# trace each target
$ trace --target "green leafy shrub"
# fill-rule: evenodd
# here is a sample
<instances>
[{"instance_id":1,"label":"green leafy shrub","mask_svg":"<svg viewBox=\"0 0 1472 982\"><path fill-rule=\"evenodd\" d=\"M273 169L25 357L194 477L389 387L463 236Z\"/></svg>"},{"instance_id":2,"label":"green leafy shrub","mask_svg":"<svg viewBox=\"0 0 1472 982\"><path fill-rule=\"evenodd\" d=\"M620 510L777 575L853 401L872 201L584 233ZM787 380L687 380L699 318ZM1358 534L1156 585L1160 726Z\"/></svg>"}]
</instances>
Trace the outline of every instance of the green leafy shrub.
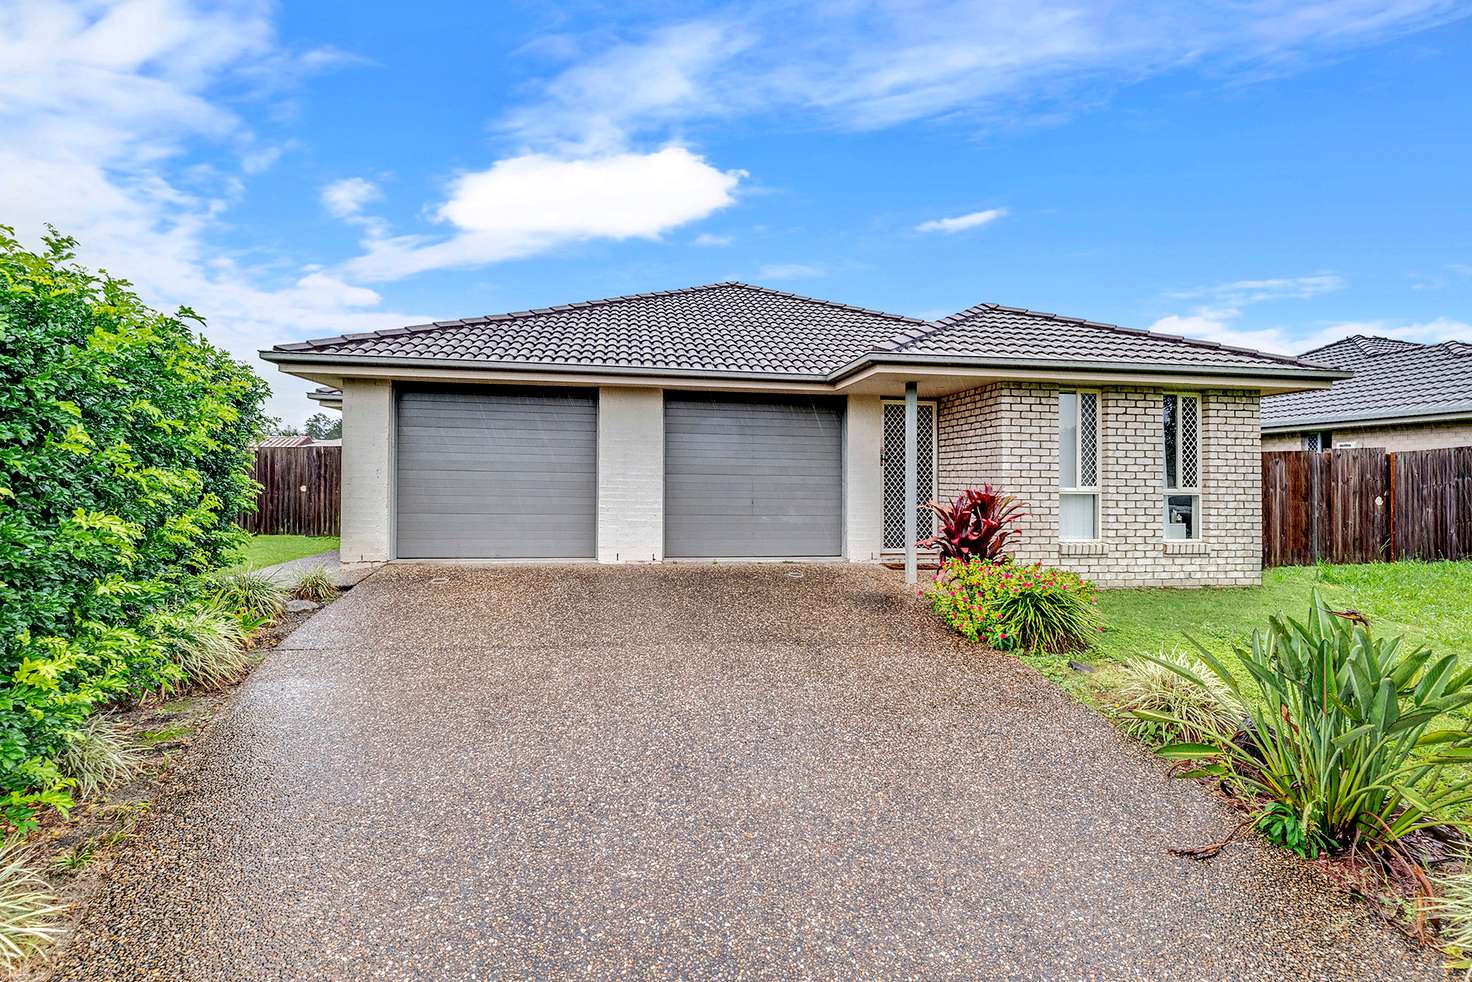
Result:
<instances>
[{"instance_id":1,"label":"green leafy shrub","mask_svg":"<svg viewBox=\"0 0 1472 982\"><path fill-rule=\"evenodd\" d=\"M246 647L248 633L238 616L214 601L189 603L181 607L152 615L150 625L185 681L209 689L219 689L236 681L251 667L252 657Z\"/></svg>"},{"instance_id":2,"label":"green leafy shrub","mask_svg":"<svg viewBox=\"0 0 1472 982\"><path fill-rule=\"evenodd\" d=\"M28 251L0 227L0 809L8 825L29 827L35 807L69 805L68 782L54 760L94 707L166 684L177 675L166 650L139 627L150 612L174 605L199 591L198 577L224 564L245 539L230 518L254 505L250 444L261 430L265 382L195 333L188 310L172 317L149 310L122 280L92 274L71 262L75 242L52 232L39 252Z\"/></svg>"},{"instance_id":3,"label":"green leafy shrub","mask_svg":"<svg viewBox=\"0 0 1472 982\"><path fill-rule=\"evenodd\" d=\"M21 961L40 948L55 941L61 934L60 916L64 910L45 881L27 865L30 854L16 838L0 843L0 965L11 966Z\"/></svg>"},{"instance_id":4,"label":"green leafy shrub","mask_svg":"<svg viewBox=\"0 0 1472 982\"><path fill-rule=\"evenodd\" d=\"M1398 639L1376 639L1367 628L1335 615L1316 593L1305 621L1274 616L1267 631L1255 631L1248 646L1237 645L1231 656L1248 681L1242 681L1218 658L1198 645L1199 658L1247 722L1238 738L1220 736L1162 747L1162 756L1203 762L1193 773L1223 777L1264 807L1258 827L1271 838L1306 855L1343 850L1355 842L1368 849L1390 846L1412 831L1445 821L1453 808L1472 799L1472 781L1453 777L1444 766L1472 761L1472 732L1465 728L1428 731L1434 719L1472 704L1472 669L1457 672L1455 654L1436 657L1425 647L1407 651ZM1159 664L1204 689L1208 682L1189 667L1157 658ZM1138 710L1141 719L1181 726L1178 715Z\"/></svg>"},{"instance_id":5,"label":"green leafy shrub","mask_svg":"<svg viewBox=\"0 0 1472 982\"><path fill-rule=\"evenodd\" d=\"M216 596L222 606L239 612L257 621L268 622L278 619L283 614L286 592L267 576L248 570L237 572L219 574L212 579Z\"/></svg>"},{"instance_id":6,"label":"green leafy shrub","mask_svg":"<svg viewBox=\"0 0 1472 982\"><path fill-rule=\"evenodd\" d=\"M1195 659L1179 650L1150 658L1132 657L1122 663L1109 687L1108 698L1123 714L1124 729L1135 737L1153 745L1179 741L1198 742L1215 738L1232 738L1238 730L1241 717L1232 702L1231 694L1212 676L1201 677L1201 686L1183 677L1166 664L1190 668L1199 666ZM1170 719L1170 723L1159 721L1162 717Z\"/></svg>"},{"instance_id":7,"label":"green leafy shrub","mask_svg":"<svg viewBox=\"0 0 1472 982\"><path fill-rule=\"evenodd\" d=\"M1056 653L1086 649L1100 627L1095 586L1072 572L1045 567L1040 564L1022 566L1007 562L993 563L975 559L969 562L946 560L926 591L934 609L952 628L972 642L984 642L996 649Z\"/></svg>"},{"instance_id":8,"label":"green leafy shrub","mask_svg":"<svg viewBox=\"0 0 1472 982\"><path fill-rule=\"evenodd\" d=\"M323 569L315 568L303 574L294 587L292 592L295 597L320 603L330 600L337 596L338 590L333 578Z\"/></svg>"},{"instance_id":9,"label":"green leafy shrub","mask_svg":"<svg viewBox=\"0 0 1472 982\"><path fill-rule=\"evenodd\" d=\"M132 777L141 767L144 759L139 746L104 713L93 713L78 730L67 734L66 743L58 757L58 765L64 775L73 781L76 796L84 799L94 797L108 786Z\"/></svg>"}]
</instances>

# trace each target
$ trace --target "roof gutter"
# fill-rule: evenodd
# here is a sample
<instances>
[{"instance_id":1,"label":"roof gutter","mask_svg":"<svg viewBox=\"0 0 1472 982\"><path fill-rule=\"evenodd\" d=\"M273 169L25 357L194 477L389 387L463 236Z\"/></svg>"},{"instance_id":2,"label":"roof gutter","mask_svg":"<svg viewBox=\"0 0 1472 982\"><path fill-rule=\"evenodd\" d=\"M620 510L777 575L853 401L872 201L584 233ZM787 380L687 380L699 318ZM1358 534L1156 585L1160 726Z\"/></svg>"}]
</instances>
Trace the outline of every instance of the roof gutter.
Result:
<instances>
[{"instance_id":1,"label":"roof gutter","mask_svg":"<svg viewBox=\"0 0 1472 982\"><path fill-rule=\"evenodd\" d=\"M1236 376L1258 378L1269 377L1323 384L1306 387L1327 388L1332 382L1352 377L1352 372L1287 365L1275 366L1163 365L1157 362L1132 362L1062 359L1036 359L954 356L940 357L930 354L875 353L864 355L827 376L836 381L870 367L902 367L965 368L1034 369L1052 372L1065 371L1130 372L1171 376L1190 375Z\"/></svg>"},{"instance_id":2,"label":"roof gutter","mask_svg":"<svg viewBox=\"0 0 1472 982\"><path fill-rule=\"evenodd\" d=\"M271 350L259 351L261 359L280 365L350 368L356 366L429 370L436 368L536 374L575 374L659 378L715 379L829 387L868 368L907 367L1021 370L1099 372L1129 372L1163 376L1204 376L1251 379L1270 378L1303 382L1306 388L1325 388L1334 381L1351 377L1349 373L1332 370L1283 367L1161 365L1157 363L967 357L868 353L825 375L802 375L686 369L669 369L593 364L562 364L444 359L402 358L387 356L344 356L339 353Z\"/></svg>"},{"instance_id":3,"label":"roof gutter","mask_svg":"<svg viewBox=\"0 0 1472 982\"><path fill-rule=\"evenodd\" d=\"M510 372L536 374L581 374L593 376L614 376L664 378L704 378L743 381L822 385L828 381L824 376L686 369L654 369L632 366L617 366L598 364L566 364L488 361L457 359L398 358L386 356L344 356L339 353L263 350L258 353L263 360L280 365L299 365L325 369L351 369L357 366L414 369L429 371L437 369L456 369L489 372Z\"/></svg>"}]
</instances>

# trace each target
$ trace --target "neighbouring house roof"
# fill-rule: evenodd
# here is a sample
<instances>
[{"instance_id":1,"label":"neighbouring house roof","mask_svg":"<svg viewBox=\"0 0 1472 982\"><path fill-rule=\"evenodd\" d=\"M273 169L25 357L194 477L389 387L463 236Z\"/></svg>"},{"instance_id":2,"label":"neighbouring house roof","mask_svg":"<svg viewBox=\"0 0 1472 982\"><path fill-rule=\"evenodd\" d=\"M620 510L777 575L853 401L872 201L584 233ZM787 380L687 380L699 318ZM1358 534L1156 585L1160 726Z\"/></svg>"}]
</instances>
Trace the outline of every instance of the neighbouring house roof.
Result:
<instances>
[{"instance_id":1,"label":"neighbouring house roof","mask_svg":"<svg viewBox=\"0 0 1472 982\"><path fill-rule=\"evenodd\" d=\"M1324 380L1337 377L1330 369L1293 358L997 305L981 305L934 322L733 282L283 344L261 354L268 360L283 363L315 361L414 365L439 363L501 368L631 372L638 374L713 374L829 382L867 366L889 363L1031 365L1186 372L1206 370Z\"/></svg>"},{"instance_id":2,"label":"neighbouring house roof","mask_svg":"<svg viewBox=\"0 0 1472 982\"><path fill-rule=\"evenodd\" d=\"M1281 430L1373 422L1405 422L1472 414L1472 344L1457 342L1422 344L1384 337L1354 336L1305 353L1301 358L1354 373L1352 377L1334 382L1330 388L1265 397L1262 402L1262 425L1265 430Z\"/></svg>"},{"instance_id":3,"label":"neighbouring house roof","mask_svg":"<svg viewBox=\"0 0 1472 982\"><path fill-rule=\"evenodd\" d=\"M1109 364L1163 363L1188 368L1309 368L1300 359L1188 338L989 303L978 305L932 323L932 328L898 348L904 354L992 358Z\"/></svg>"},{"instance_id":4,"label":"neighbouring house roof","mask_svg":"<svg viewBox=\"0 0 1472 982\"><path fill-rule=\"evenodd\" d=\"M342 393L340 389L328 387L320 387L307 393L308 398L317 402L325 408L335 408L340 409L342 405Z\"/></svg>"},{"instance_id":5,"label":"neighbouring house roof","mask_svg":"<svg viewBox=\"0 0 1472 982\"><path fill-rule=\"evenodd\" d=\"M278 435L267 437L255 445L259 448L279 448L300 447L312 445L314 441L312 437L301 435Z\"/></svg>"}]
</instances>

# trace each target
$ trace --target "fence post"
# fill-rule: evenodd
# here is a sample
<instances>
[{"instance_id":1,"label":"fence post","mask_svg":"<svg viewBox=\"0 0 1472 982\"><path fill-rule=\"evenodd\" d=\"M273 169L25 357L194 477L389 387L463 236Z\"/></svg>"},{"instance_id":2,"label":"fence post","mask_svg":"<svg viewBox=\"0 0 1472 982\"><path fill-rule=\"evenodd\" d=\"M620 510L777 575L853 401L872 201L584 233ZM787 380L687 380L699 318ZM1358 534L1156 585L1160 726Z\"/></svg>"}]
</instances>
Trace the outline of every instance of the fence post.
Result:
<instances>
[{"instance_id":1,"label":"fence post","mask_svg":"<svg viewBox=\"0 0 1472 982\"><path fill-rule=\"evenodd\" d=\"M1387 559L1393 563L1396 559L1397 512L1396 507L1397 476L1396 459L1396 452L1387 452L1386 457L1388 472L1387 489L1388 500L1387 531Z\"/></svg>"},{"instance_id":2,"label":"fence post","mask_svg":"<svg viewBox=\"0 0 1472 982\"><path fill-rule=\"evenodd\" d=\"M1310 551L1312 563L1316 564L1321 560L1320 539L1321 474L1324 457L1322 453L1315 453L1308 458L1310 477L1310 511L1309 515L1310 531Z\"/></svg>"}]
</instances>

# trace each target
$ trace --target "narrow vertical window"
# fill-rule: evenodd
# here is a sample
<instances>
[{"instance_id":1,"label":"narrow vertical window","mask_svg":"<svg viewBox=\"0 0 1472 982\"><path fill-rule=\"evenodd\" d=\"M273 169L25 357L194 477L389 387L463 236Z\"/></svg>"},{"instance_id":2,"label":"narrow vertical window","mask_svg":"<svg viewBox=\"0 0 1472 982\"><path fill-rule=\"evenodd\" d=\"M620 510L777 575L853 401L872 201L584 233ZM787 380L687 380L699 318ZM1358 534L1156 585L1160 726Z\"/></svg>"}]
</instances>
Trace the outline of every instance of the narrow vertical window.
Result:
<instances>
[{"instance_id":1,"label":"narrow vertical window","mask_svg":"<svg viewBox=\"0 0 1472 982\"><path fill-rule=\"evenodd\" d=\"M1164 500L1165 538L1192 540L1200 537L1200 400L1198 396L1170 394L1163 396L1161 413L1163 446Z\"/></svg>"},{"instance_id":2,"label":"narrow vertical window","mask_svg":"<svg viewBox=\"0 0 1472 982\"><path fill-rule=\"evenodd\" d=\"M1096 392L1061 392L1059 396L1059 442L1060 538L1064 540L1096 540L1099 536L1099 493L1098 480L1099 398Z\"/></svg>"}]
</instances>

